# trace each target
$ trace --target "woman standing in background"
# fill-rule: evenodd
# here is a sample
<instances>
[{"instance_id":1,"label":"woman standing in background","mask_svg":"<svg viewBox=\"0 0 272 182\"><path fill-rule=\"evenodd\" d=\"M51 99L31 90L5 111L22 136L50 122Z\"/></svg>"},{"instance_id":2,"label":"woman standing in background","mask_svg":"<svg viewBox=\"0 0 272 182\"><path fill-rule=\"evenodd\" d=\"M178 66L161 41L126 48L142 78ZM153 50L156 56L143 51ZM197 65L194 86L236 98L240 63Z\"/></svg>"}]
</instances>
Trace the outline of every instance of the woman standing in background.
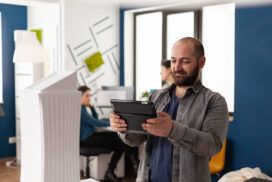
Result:
<instances>
[{"instance_id":1,"label":"woman standing in background","mask_svg":"<svg viewBox=\"0 0 272 182\"><path fill-rule=\"evenodd\" d=\"M168 87L174 83L174 81L171 70L171 61L169 60L162 60L161 67L161 80L163 81L163 85L162 88L164 89Z\"/></svg>"}]
</instances>

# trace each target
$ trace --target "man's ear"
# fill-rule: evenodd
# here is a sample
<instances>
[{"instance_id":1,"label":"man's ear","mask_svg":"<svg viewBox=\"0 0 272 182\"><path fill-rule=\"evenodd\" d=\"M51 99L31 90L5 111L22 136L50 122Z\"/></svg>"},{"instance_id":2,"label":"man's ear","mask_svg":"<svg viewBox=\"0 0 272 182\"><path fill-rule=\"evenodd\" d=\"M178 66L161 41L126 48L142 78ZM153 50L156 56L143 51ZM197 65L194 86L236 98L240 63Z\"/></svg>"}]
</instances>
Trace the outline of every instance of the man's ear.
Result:
<instances>
[{"instance_id":1,"label":"man's ear","mask_svg":"<svg viewBox=\"0 0 272 182\"><path fill-rule=\"evenodd\" d=\"M202 56L199 60L199 64L200 68L203 68L205 64L206 60L205 56Z\"/></svg>"}]
</instances>

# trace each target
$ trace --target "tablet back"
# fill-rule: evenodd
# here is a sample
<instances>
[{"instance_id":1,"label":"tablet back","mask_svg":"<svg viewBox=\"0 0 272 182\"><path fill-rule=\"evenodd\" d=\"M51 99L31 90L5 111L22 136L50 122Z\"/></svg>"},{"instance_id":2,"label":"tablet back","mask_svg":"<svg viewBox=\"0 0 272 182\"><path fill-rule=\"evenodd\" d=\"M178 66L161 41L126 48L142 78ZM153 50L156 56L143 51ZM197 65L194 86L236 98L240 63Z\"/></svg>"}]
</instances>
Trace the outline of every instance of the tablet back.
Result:
<instances>
[{"instance_id":1,"label":"tablet back","mask_svg":"<svg viewBox=\"0 0 272 182\"><path fill-rule=\"evenodd\" d=\"M153 102L139 101L138 101L116 100L112 99L111 102L114 112L120 116L121 118L125 120L128 126L128 128L127 132L148 134L146 133L147 132L143 130L141 125L146 122L147 119L156 117L156 111Z\"/></svg>"}]
</instances>

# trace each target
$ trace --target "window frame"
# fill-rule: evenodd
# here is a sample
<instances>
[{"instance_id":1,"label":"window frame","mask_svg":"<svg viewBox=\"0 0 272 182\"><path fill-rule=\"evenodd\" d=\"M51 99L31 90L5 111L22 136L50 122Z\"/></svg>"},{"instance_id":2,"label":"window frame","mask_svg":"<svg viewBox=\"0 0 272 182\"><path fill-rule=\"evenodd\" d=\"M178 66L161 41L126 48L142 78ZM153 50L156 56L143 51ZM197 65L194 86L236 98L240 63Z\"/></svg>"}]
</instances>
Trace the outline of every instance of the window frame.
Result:
<instances>
[{"instance_id":1,"label":"window frame","mask_svg":"<svg viewBox=\"0 0 272 182\"><path fill-rule=\"evenodd\" d=\"M137 91L136 83L136 59L137 61L136 54L136 43L137 35L136 30L137 28L136 17L139 15L154 13L161 12L162 14L162 60L167 58L167 17L168 15L181 13L194 12L195 16L194 17L194 28L195 26L194 35L195 37L201 40L201 33L198 33L202 30L198 28L200 28L202 23L201 11L203 11L201 9L197 9L193 10L192 9L178 10L171 10L160 9L156 10L152 10L150 11L138 12L133 14L133 61L133 84L135 92L134 93L134 99L136 99L136 89Z\"/></svg>"}]
</instances>

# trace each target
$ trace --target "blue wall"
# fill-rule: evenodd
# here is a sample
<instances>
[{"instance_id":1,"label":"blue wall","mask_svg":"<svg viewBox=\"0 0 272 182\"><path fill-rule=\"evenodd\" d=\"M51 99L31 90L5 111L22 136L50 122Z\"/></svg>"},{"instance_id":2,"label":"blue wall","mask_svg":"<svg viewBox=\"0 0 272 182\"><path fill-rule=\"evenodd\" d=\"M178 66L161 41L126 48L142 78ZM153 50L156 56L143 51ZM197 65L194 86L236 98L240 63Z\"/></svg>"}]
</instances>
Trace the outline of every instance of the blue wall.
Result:
<instances>
[{"instance_id":1,"label":"blue wall","mask_svg":"<svg viewBox=\"0 0 272 182\"><path fill-rule=\"evenodd\" d=\"M124 43L124 25L125 11L133 9L136 9L136 7L132 8L126 7L121 7L119 11L120 15L119 22L120 20L120 28L119 41L120 47L119 51L120 63L120 77L119 75L120 86L124 86L125 84L125 79L124 56L124 48L125 50ZM137 7L137 9L139 8L143 8L141 7Z\"/></svg>"},{"instance_id":2,"label":"blue wall","mask_svg":"<svg viewBox=\"0 0 272 182\"><path fill-rule=\"evenodd\" d=\"M120 31L119 42L120 48L119 52L120 62L120 75L119 79L120 83L120 86L124 86L125 82L124 67L124 14L127 9L120 8L119 12L120 14Z\"/></svg>"},{"instance_id":3,"label":"blue wall","mask_svg":"<svg viewBox=\"0 0 272 182\"><path fill-rule=\"evenodd\" d=\"M8 138L15 135L15 96L14 65L12 61L13 57L14 47L14 38L13 34L14 30L19 29L27 29L27 8L23 6L0 4L0 10L2 17L2 55L3 77L3 88L4 110L6 115L4 117L0 117L0 158L11 156L15 156L15 145L8 144Z\"/></svg>"},{"instance_id":4,"label":"blue wall","mask_svg":"<svg viewBox=\"0 0 272 182\"><path fill-rule=\"evenodd\" d=\"M272 33L272 6L267 7L241 8L236 9L235 46L235 110L234 117L235 121L230 126L228 135L229 141L229 148L227 152L227 162L226 171L233 170L248 166L251 167L259 167L266 173L272 176L272 92Z\"/></svg>"}]
</instances>

